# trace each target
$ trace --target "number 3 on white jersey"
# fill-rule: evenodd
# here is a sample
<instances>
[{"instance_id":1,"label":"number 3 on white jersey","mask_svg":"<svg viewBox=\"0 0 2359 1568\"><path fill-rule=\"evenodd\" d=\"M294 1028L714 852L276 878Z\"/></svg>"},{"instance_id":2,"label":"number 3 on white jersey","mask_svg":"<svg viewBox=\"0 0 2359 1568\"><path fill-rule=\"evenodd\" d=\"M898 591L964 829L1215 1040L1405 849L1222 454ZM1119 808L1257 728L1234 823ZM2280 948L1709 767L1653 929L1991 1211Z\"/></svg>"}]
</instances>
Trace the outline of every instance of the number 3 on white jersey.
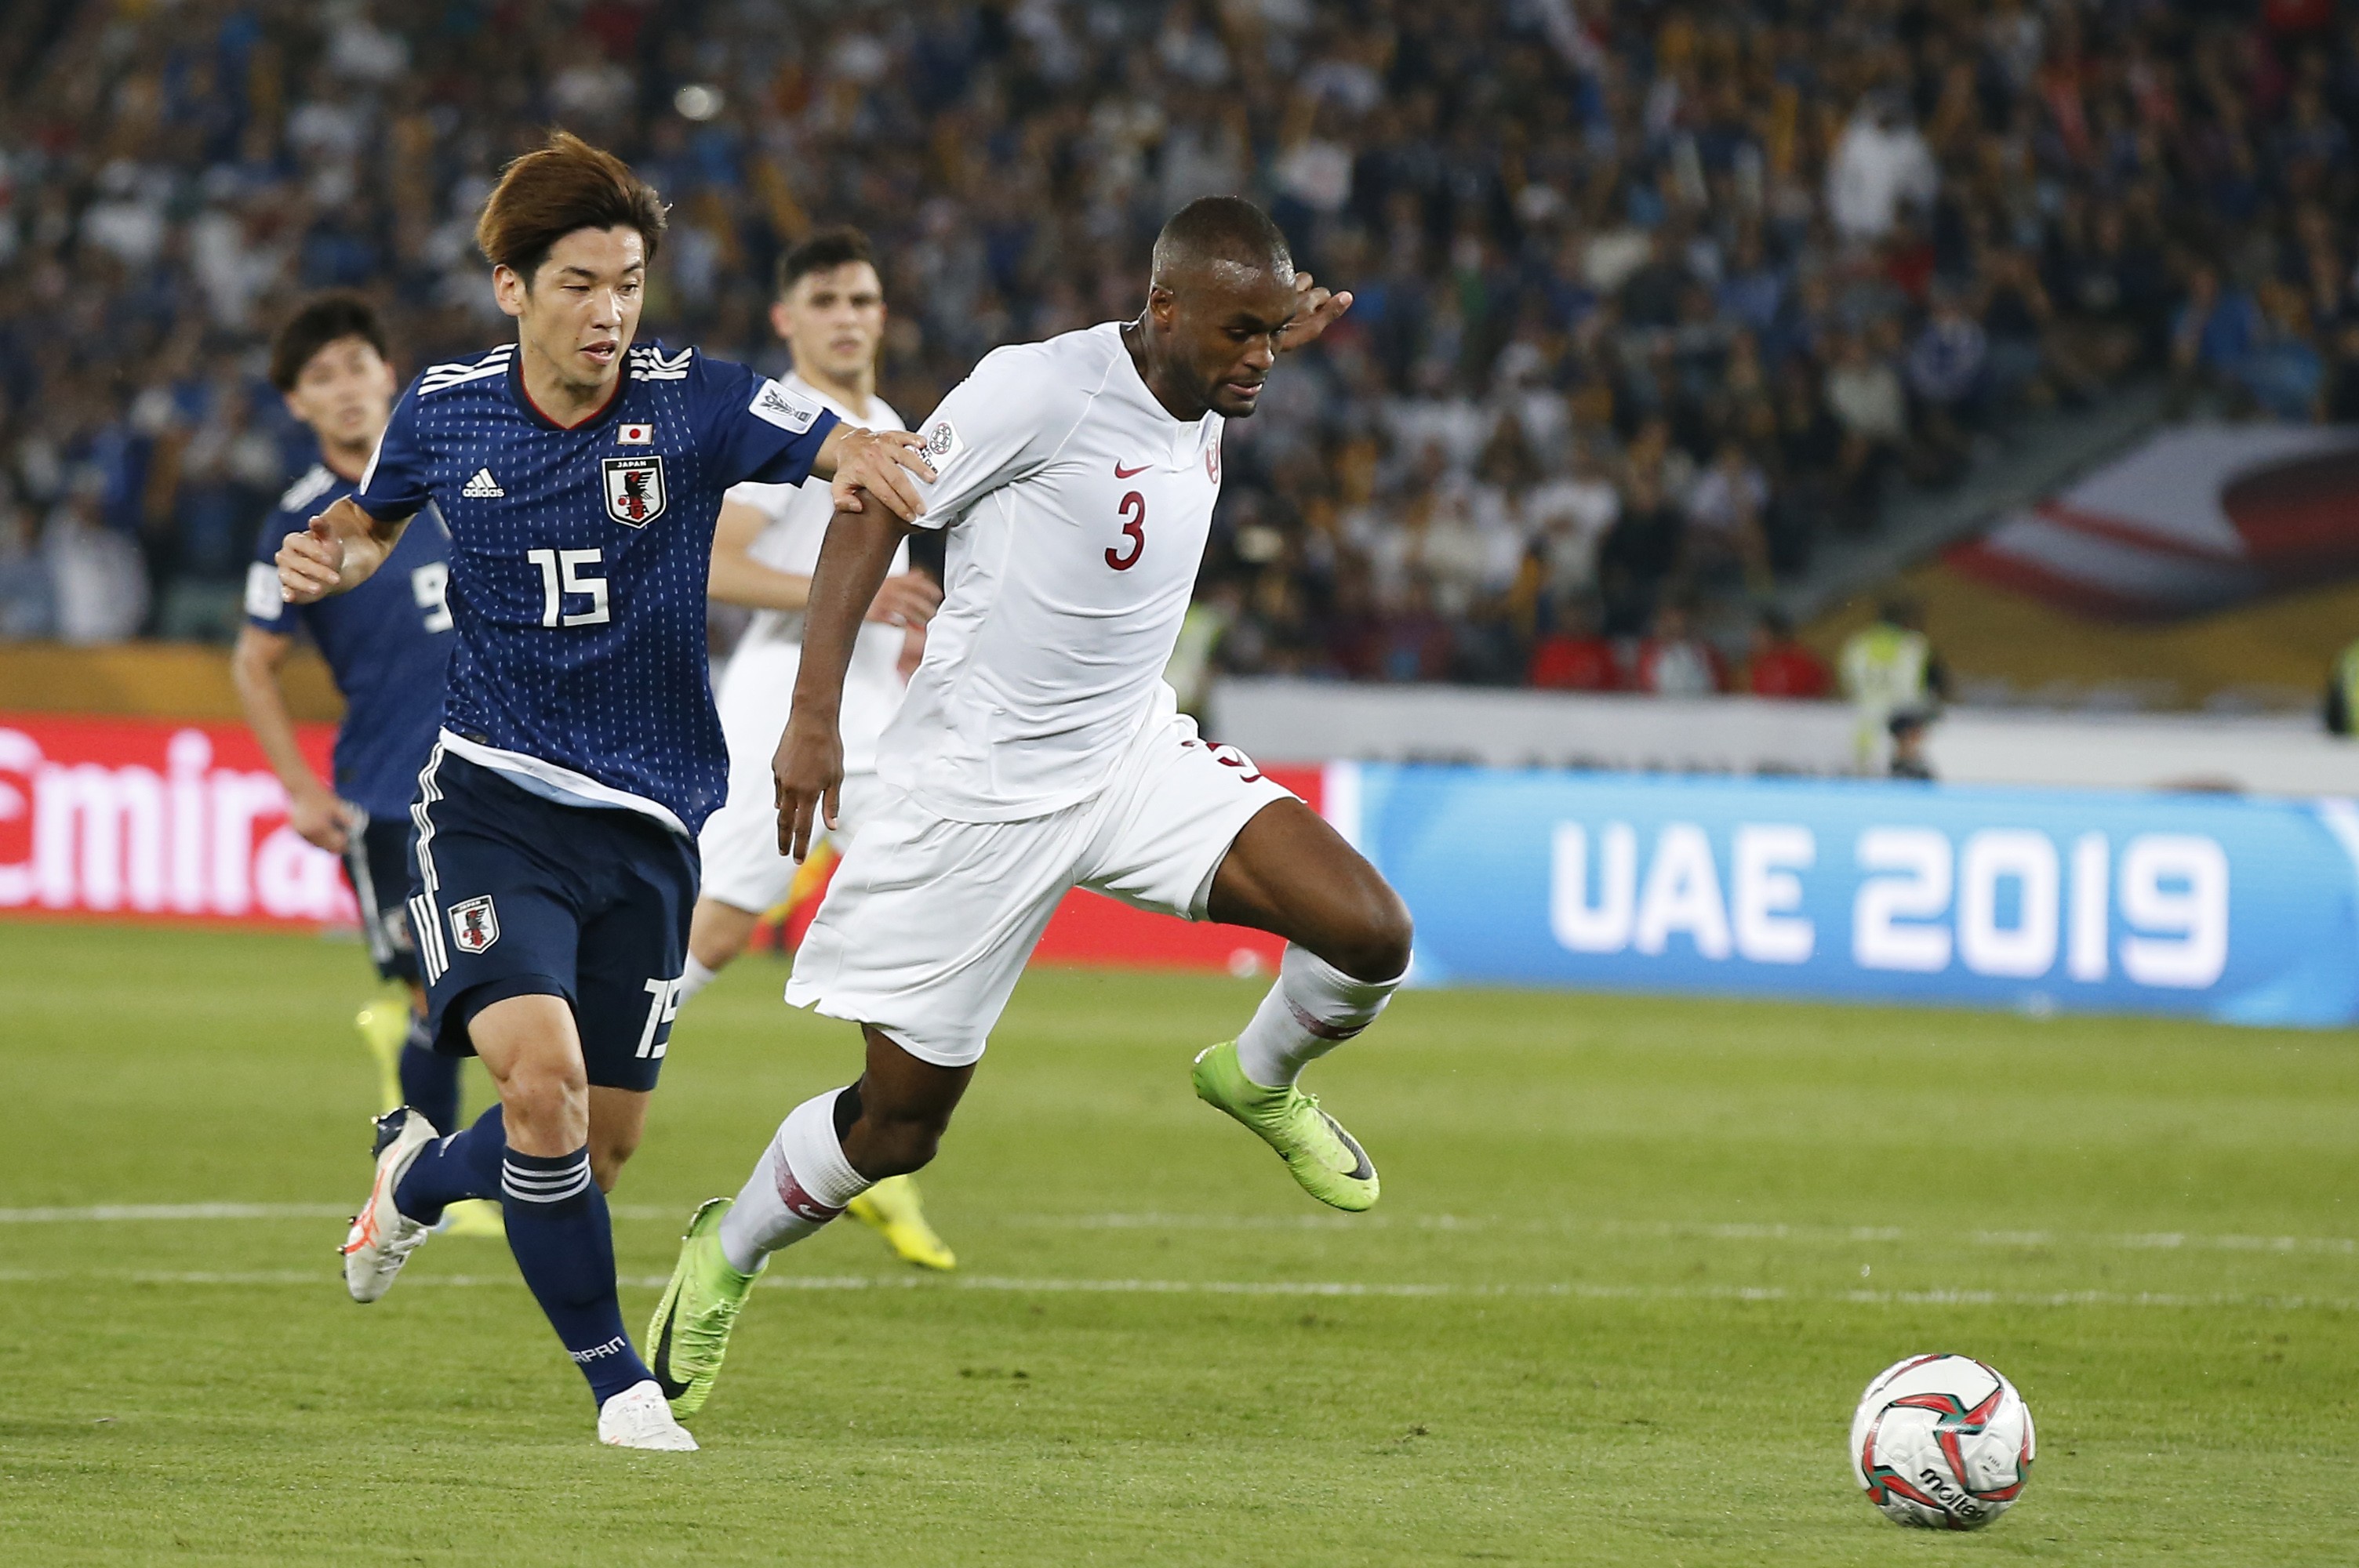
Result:
<instances>
[{"instance_id":1,"label":"number 3 on white jersey","mask_svg":"<svg viewBox=\"0 0 2359 1568\"><path fill-rule=\"evenodd\" d=\"M602 550L597 548L567 550L543 548L527 551L527 557L540 568L546 595L541 623L544 627L571 627L603 623L610 620L606 579L580 572L580 567L603 563ZM587 611L561 613L564 596L568 594L589 597L592 605Z\"/></svg>"}]
</instances>

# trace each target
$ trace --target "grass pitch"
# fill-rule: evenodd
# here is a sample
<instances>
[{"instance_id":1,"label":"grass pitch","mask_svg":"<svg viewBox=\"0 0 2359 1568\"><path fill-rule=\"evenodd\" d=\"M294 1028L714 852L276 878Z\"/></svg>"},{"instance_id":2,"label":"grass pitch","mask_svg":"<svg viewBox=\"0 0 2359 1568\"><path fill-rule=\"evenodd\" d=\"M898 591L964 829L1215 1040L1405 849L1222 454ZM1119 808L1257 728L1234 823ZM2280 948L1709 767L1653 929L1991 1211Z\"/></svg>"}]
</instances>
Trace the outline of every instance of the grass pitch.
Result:
<instances>
[{"instance_id":1,"label":"grass pitch","mask_svg":"<svg viewBox=\"0 0 2359 1568\"><path fill-rule=\"evenodd\" d=\"M354 947L288 937L0 925L0 1561L997 1563L2350 1563L2359 1504L2359 1053L2353 1037L2159 1023L1496 993L1412 993L1313 1079L1383 1165L1387 1195L1368 1217L1317 1209L1260 1146L1190 1097L1189 1055L1243 1022L1256 988L1209 979L1036 972L1021 989L926 1190L962 1272L918 1278L849 1223L782 1258L750 1309L691 1456L624 1454L594 1444L591 1405L497 1243L440 1238L376 1307L344 1299L332 1250L363 1187L370 1074L349 1022L364 968ZM627 1317L636 1331L692 1203L734 1187L783 1109L853 1070L852 1032L778 1003L779 965L754 959L731 973L682 1018L645 1147L615 1199ZM2042 1457L2024 1503L1979 1536L1904 1533L1859 1499L1842 1452L1850 1406L1869 1376L1906 1352L1970 1351L2014 1377L2038 1419ZM210 1217L92 1217L92 1206L214 1205Z\"/></svg>"}]
</instances>

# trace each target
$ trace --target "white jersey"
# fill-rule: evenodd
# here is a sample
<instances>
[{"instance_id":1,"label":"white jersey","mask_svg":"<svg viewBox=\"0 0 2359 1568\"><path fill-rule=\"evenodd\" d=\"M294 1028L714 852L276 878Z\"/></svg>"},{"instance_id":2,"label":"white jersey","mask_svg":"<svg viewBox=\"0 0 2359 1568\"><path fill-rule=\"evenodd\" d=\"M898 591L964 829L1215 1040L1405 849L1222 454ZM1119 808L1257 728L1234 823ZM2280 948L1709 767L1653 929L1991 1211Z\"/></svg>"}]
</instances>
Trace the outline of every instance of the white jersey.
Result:
<instances>
[{"instance_id":1,"label":"white jersey","mask_svg":"<svg viewBox=\"0 0 2359 1568\"><path fill-rule=\"evenodd\" d=\"M874 770L878 739L901 701L904 687L897 668L906 634L897 627L865 621L859 630L845 681L840 722L847 773ZM833 509L829 482L814 478L799 485L745 483L731 488L726 498L760 511L770 522L747 550L753 559L774 569L808 577L813 573ZM827 407L845 422L880 430L902 428L900 416L882 399L872 397L864 416L796 374L790 373L782 379L791 390ZM804 621L802 612L762 610L748 625L740 647L781 643L800 647ZM783 730L794 677L790 668L777 697L777 725ZM895 575L909 570L906 543L889 568Z\"/></svg>"},{"instance_id":2,"label":"white jersey","mask_svg":"<svg viewBox=\"0 0 2359 1568\"><path fill-rule=\"evenodd\" d=\"M1147 723L1172 715L1177 702L1162 678L1191 598L1220 485L1221 416L1181 423L1158 405L1136 370L1114 323L991 352L924 425L927 454L938 471L921 524L949 528L944 602L930 626L925 656L879 749L879 773L940 817L973 823L1015 821L1056 812L1103 789L1127 745Z\"/></svg>"}]
</instances>

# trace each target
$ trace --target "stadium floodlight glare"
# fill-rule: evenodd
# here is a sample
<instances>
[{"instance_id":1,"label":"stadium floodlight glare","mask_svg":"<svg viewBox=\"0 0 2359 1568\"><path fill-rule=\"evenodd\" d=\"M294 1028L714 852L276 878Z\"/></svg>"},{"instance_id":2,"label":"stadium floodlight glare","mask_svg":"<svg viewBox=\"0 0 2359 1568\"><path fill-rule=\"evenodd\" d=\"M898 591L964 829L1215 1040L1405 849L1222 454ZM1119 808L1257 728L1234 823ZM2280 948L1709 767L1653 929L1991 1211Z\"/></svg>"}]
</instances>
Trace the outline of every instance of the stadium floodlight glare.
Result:
<instances>
[{"instance_id":1,"label":"stadium floodlight glare","mask_svg":"<svg viewBox=\"0 0 2359 1568\"><path fill-rule=\"evenodd\" d=\"M725 103L724 95L717 86L706 83L690 83L678 88L673 99L673 107L681 116L693 122L710 121L722 112Z\"/></svg>"}]
</instances>

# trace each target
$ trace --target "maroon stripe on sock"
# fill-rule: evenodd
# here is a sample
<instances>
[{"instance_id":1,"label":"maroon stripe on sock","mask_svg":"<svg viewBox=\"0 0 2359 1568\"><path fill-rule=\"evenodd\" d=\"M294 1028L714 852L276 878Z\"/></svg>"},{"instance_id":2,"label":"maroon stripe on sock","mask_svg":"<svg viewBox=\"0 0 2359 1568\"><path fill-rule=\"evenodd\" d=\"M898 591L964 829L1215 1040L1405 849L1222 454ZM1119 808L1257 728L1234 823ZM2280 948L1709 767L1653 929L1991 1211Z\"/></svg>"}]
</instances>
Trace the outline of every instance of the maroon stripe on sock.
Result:
<instances>
[{"instance_id":1,"label":"maroon stripe on sock","mask_svg":"<svg viewBox=\"0 0 2359 1568\"><path fill-rule=\"evenodd\" d=\"M1315 1017L1289 998L1286 998L1287 1005L1297 1022L1307 1032L1315 1037L1332 1042L1339 1042L1352 1038L1364 1030L1367 1024L1341 1025L1330 1023Z\"/></svg>"},{"instance_id":2,"label":"maroon stripe on sock","mask_svg":"<svg viewBox=\"0 0 2359 1568\"><path fill-rule=\"evenodd\" d=\"M813 1225L823 1225L839 1217L843 1210L822 1204L810 1195L781 1162L777 1189L780 1199L790 1213Z\"/></svg>"}]
</instances>

